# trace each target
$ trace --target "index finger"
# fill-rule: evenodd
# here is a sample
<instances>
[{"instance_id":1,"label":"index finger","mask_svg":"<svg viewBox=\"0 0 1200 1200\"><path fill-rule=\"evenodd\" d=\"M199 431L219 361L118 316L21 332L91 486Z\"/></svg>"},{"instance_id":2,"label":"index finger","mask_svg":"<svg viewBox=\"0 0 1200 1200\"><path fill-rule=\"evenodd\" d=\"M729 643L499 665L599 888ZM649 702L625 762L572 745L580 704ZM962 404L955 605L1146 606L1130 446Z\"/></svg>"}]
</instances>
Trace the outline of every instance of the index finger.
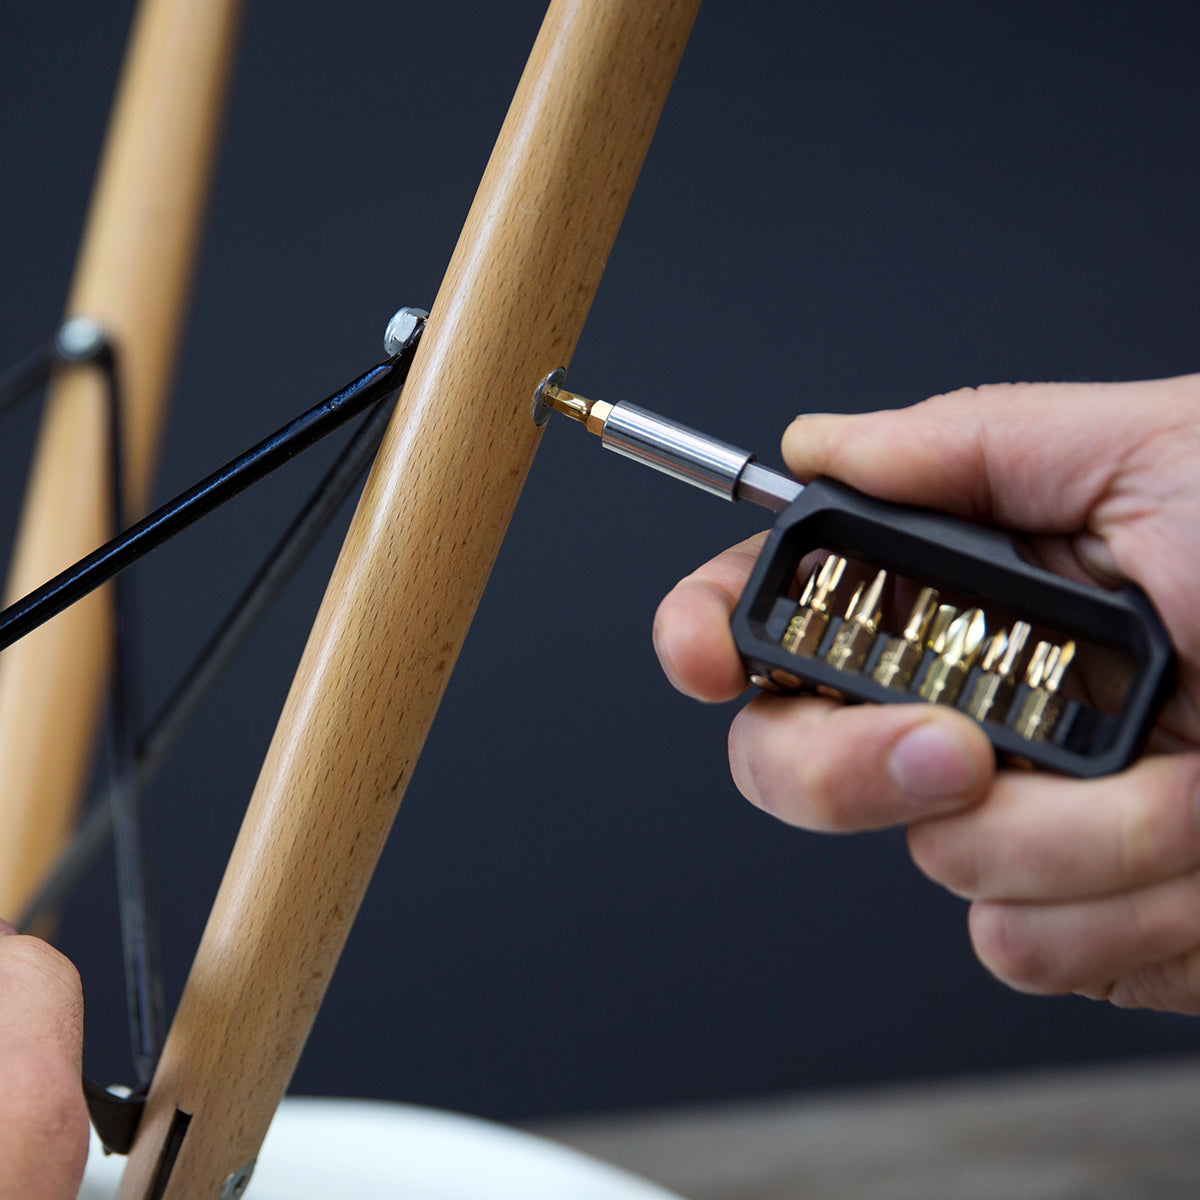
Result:
<instances>
[{"instance_id":1,"label":"index finger","mask_svg":"<svg viewBox=\"0 0 1200 1200\"><path fill-rule=\"evenodd\" d=\"M730 629L730 619L767 535L763 532L721 553L681 581L662 601L656 613L653 630L654 646L662 667L671 683L687 696L706 702L726 701L736 697L746 688L746 675Z\"/></svg>"}]
</instances>

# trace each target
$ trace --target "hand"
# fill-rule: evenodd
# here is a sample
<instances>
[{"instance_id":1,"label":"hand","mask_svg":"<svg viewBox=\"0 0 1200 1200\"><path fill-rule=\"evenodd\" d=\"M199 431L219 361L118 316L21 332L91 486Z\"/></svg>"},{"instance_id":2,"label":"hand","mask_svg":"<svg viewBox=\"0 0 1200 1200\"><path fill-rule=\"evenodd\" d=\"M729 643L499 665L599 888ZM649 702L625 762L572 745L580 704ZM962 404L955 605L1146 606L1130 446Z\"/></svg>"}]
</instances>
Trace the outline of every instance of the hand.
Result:
<instances>
[{"instance_id":1,"label":"hand","mask_svg":"<svg viewBox=\"0 0 1200 1200\"><path fill-rule=\"evenodd\" d=\"M78 974L69 961L47 944L35 938L15 935L0 921L0 1200L73 1200L79 1189L88 1149L88 1118L81 1085L82 997Z\"/></svg>"},{"instance_id":2,"label":"hand","mask_svg":"<svg viewBox=\"0 0 1200 1200\"><path fill-rule=\"evenodd\" d=\"M734 781L749 799L786 822L816 830L849 832L905 823L913 859L928 876L971 902L969 928L977 956L996 976L1017 989L1041 993L1075 992L1115 1003L1200 1014L1200 753L1200 540L1200 375L1143 383L994 386L942 395L910 409L855 417L816 416L796 420L784 434L783 458L801 480L825 474L887 500L931 507L1024 533L1039 563L1068 576L1108 584L1133 579L1151 596L1179 654L1179 678L1142 759L1120 775L1084 782L1019 770L996 771L990 744L978 726L958 712L925 704L845 707L817 698L756 697L733 719L728 746ZM708 702L732 699L746 684L727 623L761 543L761 536L727 551L683 581L664 599L655 620L655 644L666 674L683 693Z\"/></svg>"}]
</instances>

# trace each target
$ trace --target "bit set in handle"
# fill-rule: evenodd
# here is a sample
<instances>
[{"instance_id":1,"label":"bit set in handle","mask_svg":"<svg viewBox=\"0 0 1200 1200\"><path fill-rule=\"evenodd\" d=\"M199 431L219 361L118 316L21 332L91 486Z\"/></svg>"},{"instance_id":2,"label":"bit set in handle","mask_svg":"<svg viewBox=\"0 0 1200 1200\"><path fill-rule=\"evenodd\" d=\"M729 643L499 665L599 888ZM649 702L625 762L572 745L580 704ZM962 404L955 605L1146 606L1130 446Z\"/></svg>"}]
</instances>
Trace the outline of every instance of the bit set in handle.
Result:
<instances>
[{"instance_id":1,"label":"bit set in handle","mask_svg":"<svg viewBox=\"0 0 1200 1200\"><path fill-rule=\"evenodd\" d=\"M1114 592L1065 579L1021 559L1008 535L937 513L883 502L829 479L814 480L781 514L770 534L732 619L733 635L751 681L773 692L814 691L848 701L933 703L955 707L980 722L1001 759L1081 776L1102 775L1121 769L1137 755L1173 681L1173 655L1167 634L1148 599L1133 585Z\"/></svg>"},{"instance_id":2,"label":"bit set in handle","mask_svg":"<svg viewBox=\"0 0 1200 1200\"><path fill-rule=\"evenodd\" d=\"M888 571L880 568L870 579L858 583L839 617L838 591L846 574L847 558L832 553L809 573L802 592L780 640L780 647L795 656L819 658L838 671L867 674L873 681L915 699L959 708L978 721L1005 725L1027 740L1044 741L1059 733L1064 741L1070 725L1064 719L1063 684L1077 651L1075 641L1031 640L1032 625L1021 619L996 629L981 607L960 608L942 601L938 589L922 587L901 630L891 634L882 626ZM799 677L777 669L773 674L752 680L768 691L792 691L803 685ZM1078 702L1066 710L1070 719L1089 710ZM824 684L818 689L827 694L839 694Z\"/></svg>"},{"instance_id":3,"label":"bit set in handle","mask_svg":"<svg viewBox=\"0 0 1200 1200\"><path fill-rule=\"evenodd\" d=\"M563 388L564 372L558 368L540 382L533 397L532 416L539 425L555 410L582 424L609 449L728 500L749 500L779 513L730 622L749 680L773 691L816 690L845 700L953 704L978 720L1001 757L1074 775L1093 776L1120 770L1137 755L1173 683L1174 657L1168 636L1147 597L1132 585L1114 593L1071 581L1022 560L1005 534L935 512L890 504L823 477L807 485L756 463L752 454L634 405L589 400ZM824 550L824 560L814 572L801 568L807 555ZM847 604L838 590L866 568ZM1084 684L1078 700L1064 694L1075 683ZM902 613L894 612L907 587L912 592Z\"/></svg>"}]
</instances>

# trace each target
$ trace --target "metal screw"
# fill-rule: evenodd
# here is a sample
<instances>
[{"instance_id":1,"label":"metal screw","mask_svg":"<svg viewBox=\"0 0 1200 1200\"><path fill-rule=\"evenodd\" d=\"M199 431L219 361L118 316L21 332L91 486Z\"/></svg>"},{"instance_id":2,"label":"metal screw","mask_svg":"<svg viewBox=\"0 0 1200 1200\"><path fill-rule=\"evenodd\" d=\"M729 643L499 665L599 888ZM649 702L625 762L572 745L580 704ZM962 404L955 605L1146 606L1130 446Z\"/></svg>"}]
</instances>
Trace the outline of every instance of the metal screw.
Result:
<instances>
[{"instance_id":1,"label":"metal screw","mask_svg":"<svg viewBox=\"0 0 1200 1200\"><path fill-rule=\"evenodd\" d=\"M540 427L548 420L554 409L545 397L546 388L553 386L560 388L565 381L565 369L557 368L547 375L540 383L534 393L532 405L532 414L535 424Z\"/></svg>"},{"instance_id":2,"label":"metal screw","mask_svg":"<svg viewBox=\"0 0 1200 1200\"><path fill-rule=\"evenodd\" d=\"M256 1164L256 1159L250 1161L239 1168L225 1179L219 1194L219 1200L240 1200L248 1186Z\"/></svg>"},{"instance_id":3,"label":"metal screw","mask_svg":"<svg viewBox=\"0 0 1200 1200\"><path fill-rule=\"evenodd\" d=\"M384 344L385 353L391 357L402 351L429 315L428 311L415 307L403 307L392 316L385 331Z\"/></svg>"},{"instance_id":4,"label":"metal screw","mask_svg":"<svg viewBox=\"0 0 1200 1200\"><path fill-rule=\"evenodd\" d=\"M56 339L56 351L61 360L71 363L88 362L100 355L107 345L107 339L103 327L97 319L84 315L78 315L66 319L59 328Z\"/></svg>"}]
</instances>

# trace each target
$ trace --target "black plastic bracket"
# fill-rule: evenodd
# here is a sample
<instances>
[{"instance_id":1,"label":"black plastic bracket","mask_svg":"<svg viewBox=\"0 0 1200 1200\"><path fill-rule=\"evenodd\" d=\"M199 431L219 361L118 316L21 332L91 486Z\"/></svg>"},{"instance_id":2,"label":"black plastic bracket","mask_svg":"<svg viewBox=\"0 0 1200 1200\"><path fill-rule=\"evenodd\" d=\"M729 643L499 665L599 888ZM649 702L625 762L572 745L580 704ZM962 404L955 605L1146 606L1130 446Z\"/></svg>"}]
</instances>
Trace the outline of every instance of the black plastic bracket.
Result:
<instances>
[{"instance_id":1,"label":"black plastic bracket","mask_svg":"<svg viewBox=\"0 0 1200 1200\"><path fill-rule=\"evenodd\" d=\"M84 1094L91 1121L107 1152L125 1155L129 1153L146 1104L146 1090L142 1089L125 1096L118 1095L100 1086L84 1076L82 1081Z\"/></svg>"}]
</instances>

